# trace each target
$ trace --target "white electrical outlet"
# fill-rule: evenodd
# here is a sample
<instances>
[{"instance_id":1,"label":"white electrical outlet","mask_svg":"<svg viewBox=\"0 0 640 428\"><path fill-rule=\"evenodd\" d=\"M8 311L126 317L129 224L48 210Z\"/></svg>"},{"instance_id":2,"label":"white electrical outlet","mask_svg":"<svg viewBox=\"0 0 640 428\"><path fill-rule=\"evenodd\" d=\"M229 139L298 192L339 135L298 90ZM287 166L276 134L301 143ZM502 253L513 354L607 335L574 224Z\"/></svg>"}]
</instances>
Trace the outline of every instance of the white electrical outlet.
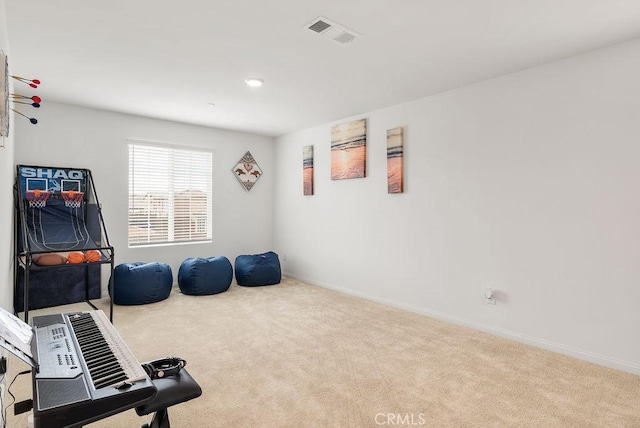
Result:
<instances>
[{"instance_id":1,"label":"white electrical outlet","mask_svg":"<svg viewBox=\"0 0 640 428\"><path fill-rule=\"evenodd\" d=\"M486 299L486 303L495 305L496 303L496 301L494 295L494 291L492 288L488 287L484 289L486 290L485 291L484 295Z\"/></svg>"}]
</instances>

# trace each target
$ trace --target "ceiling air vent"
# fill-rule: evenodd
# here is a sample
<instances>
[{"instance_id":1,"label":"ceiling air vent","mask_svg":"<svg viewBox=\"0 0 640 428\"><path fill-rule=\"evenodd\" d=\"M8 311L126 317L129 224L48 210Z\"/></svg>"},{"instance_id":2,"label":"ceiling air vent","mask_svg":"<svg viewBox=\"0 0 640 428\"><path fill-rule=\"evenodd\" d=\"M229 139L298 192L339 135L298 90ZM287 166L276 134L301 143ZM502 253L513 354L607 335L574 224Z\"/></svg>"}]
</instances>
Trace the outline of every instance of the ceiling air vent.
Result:
<instances>
[{"instance_id":1,"label":"ceiling air vent","mask_svg":"<svg viewBox=\"0 0 640 428\"><path fill-rule=\"evenodd\" d=\"M347 44L351 42L361 35L352 30L347 29L323 17L319 17L304 27L321 35L324 37L341 44Z\"/></svg>"}]
</instances>

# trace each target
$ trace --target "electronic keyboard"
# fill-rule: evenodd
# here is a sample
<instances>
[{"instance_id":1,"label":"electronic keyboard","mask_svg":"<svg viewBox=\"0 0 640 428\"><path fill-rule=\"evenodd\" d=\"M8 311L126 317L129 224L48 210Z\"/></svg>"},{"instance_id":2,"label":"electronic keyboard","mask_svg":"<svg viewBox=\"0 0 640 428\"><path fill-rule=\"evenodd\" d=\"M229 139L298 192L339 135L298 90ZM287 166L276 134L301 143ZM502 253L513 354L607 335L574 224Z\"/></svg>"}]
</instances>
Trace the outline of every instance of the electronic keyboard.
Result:
<instances>
[{"instance_id":1,"label":"electronic keyboard","mask_svg":"<svg viewBox=\"0 0 640 428\"><path fill-rule=\"evenodd\" d=\"M43 428L78 427L149 402L156 396L156 389L147 374L102 311L82 312L33 317L33 339L31 344L36 365L33 370L34 426Z\"/></svg>"}]
</instances>

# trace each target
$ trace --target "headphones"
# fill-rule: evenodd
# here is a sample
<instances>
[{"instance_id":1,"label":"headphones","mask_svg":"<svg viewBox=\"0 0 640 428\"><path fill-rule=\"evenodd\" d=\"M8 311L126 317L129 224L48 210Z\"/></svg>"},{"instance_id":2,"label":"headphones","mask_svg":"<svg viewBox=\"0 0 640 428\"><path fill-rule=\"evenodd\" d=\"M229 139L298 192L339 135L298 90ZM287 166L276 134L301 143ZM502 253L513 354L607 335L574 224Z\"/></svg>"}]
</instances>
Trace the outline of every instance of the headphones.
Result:
<instances>
[{"instance_id":1,"label":"headphones","mask_svg":"<svg viewBox=\"0 0 640 428\"><path fill-rule=\"evenodd\" d=\"M186 360L175 357L168 357L141 364L143 368L151 379L165 378L166 377L173 376L179 373L182 368L186 366Z\"/></svg>"}]
</instances>

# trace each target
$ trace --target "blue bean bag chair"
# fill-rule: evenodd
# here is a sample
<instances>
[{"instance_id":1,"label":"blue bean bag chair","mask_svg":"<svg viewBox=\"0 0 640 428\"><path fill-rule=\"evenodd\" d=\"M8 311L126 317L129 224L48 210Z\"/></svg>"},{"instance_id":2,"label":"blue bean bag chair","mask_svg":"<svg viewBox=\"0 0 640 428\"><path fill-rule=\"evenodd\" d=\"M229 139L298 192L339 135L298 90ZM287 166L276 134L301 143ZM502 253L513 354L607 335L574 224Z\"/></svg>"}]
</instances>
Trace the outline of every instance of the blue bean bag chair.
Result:
<instances>
[{"instance_id":1,"label":"blue bean bag chair","mask_svg":"<svg viewBox=\"0 0 640 428\"><path fill-rule=\"evenodd\" d=\"M235 263L235 272L237 284L243 286L258 286L278 284L281 280L281 269L278 255L272 251L261 254L249 255L241 255L236 258Z\"/></svg>"},{"instance_id":2,"label":"blue bean bag chair","mask_svg":"<svg viewBox=\"0 0 640 428\"><path fill-rule=\"evenodd\" d=\"M192 295L210 295L220 293L228 290L233 278L233 269L229 260L225 256L220 257L202 258L188 258L181 264L178 274L178 282L180 290L185 294Z\"/></svg>"},{"instance_id":3,"label":"blue bean bag chair","mask_svg":"<svg viewBox=\"0 0 640 428\"><path fill-rule=\"evenodd\" d=\"M157 302L168 298L170 294L173 282L173 278L171 268L168 264L155 262L151 263L136 262L118 265L114 270L113 279L113 303L120 305L139 305Z\"/></svg>"}]
</instances>

